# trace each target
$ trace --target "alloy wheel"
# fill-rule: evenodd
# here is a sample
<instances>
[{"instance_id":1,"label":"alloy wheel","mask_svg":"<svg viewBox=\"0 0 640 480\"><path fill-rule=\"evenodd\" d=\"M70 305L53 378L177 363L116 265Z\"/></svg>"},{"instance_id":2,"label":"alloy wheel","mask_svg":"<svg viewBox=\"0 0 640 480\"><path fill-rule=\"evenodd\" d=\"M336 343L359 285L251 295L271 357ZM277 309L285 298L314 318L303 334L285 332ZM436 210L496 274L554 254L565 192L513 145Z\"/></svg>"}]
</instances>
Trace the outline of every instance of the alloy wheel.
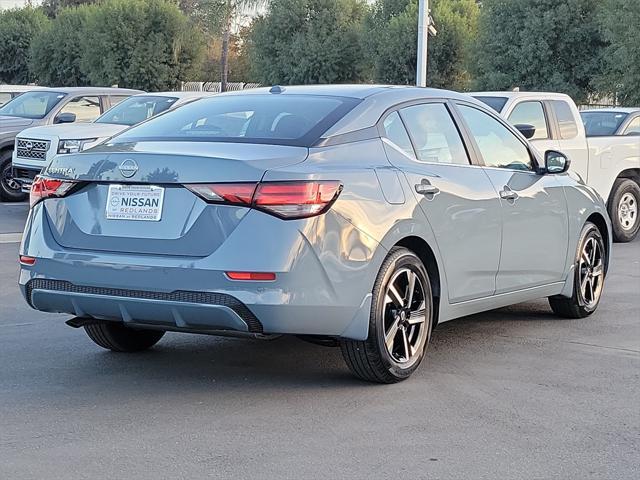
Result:
<instances>
[{"instance_id":1,"label":"alloy wheel","mask_svg":"<svg viewBox=\"0 0 640 480\"><path fill-rule=\"evenodd\" d=\"M3 170L1 174L2 175L0 180L4 183L7 188L11 190L20 191L21 188L19 183L13 178L11 164L10 162Z\"/></svg>"},{"instance_id":2,"label":"alloy wheel","mask_svg":"<svg viewBox=\"0 0 640 480\"><path fill-rule=\"evenodd\" d=\"M428 314L426 310L425 291L419 276L411 268L402 268L394 273L389 282L385 294L383 307L384 341L387 353L396 364L407 369L419 360L429 333L429 326L427 322Z\"/></svg>"},{"instance_id":3,"label":"alloy wheel","mask_svg":"<svg viewBox=\"0 0 640 480\"><path fill-rule=\"evenodd\" d=\"M632 230L635 226L638 216L638 205L636 197L632 193L628 192L621 197L618 206L618 219L621 226L625 231Z\"/></svg>"},{"instance_id":4,"label":"alloy wheel","mask_svg":"<svg viewBox=\"0 0 640 480\"><path fill-rule=\"evenodd\" d=\"M580 293L583 304L587 308L593 308L598 302L602 291L604 276L604 254L602 245L595 236L588 237L583 246L579 262L578 269Z\"/></svg>"}]
</instances>

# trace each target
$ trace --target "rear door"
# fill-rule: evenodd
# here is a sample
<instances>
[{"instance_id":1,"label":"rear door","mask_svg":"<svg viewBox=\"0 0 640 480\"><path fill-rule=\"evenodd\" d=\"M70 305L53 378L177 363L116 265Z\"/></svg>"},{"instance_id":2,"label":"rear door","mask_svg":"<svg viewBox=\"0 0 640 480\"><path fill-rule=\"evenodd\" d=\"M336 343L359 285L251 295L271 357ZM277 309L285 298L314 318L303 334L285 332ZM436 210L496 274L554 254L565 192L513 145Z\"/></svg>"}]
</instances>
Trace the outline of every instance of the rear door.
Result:
<instances>
[{"instance_id":1,"label":"rear door","mask_svg":"<svg viewBox=\"0 0 640 480\"><path fill-rule=\"evenodd\" d=\"M500 198L502 214L502 246L499 271L496 280L496 294L509 292L563 280L568 244L568 218L566 201L562 185L555 176L536 174L535 161L527 145L500 119L472 105L458 103L457 107L474 141L474 145L484 164L484 169Z\"/></svg>"},{"instance_id":2,"label":"rear door","mask_svg":"<svg viewBox=\"0 0 640 480\"><path fill-rule=\"evenodd\" d=\"M493 295L500 254L501 226L500 204L496 192L482 168L472 165L461 136L445 102L429 102L406 106L388 114L382 121L381 133L389 161L403 171L410 188L418 201L422 211L416 214L429 223L435 235L444 266L450 303L454 303Z\"/></svg>"}]
</instances>

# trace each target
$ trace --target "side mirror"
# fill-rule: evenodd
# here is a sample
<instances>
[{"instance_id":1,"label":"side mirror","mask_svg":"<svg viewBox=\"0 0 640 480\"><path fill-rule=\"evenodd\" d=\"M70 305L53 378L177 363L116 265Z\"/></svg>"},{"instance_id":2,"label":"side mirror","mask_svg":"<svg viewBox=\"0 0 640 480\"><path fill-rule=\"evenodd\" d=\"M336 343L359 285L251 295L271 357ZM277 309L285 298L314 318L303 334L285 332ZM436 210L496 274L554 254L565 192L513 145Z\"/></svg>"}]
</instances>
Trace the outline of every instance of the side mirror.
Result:
<instances>
[{"instance_id":1,"label":"side mirror","mask_svg":"<svg viewBox=\"0 0 640 480\"><path fill-rule=\"evenodd\" d=\"M570 160L565 155L560 152L552 150L548 150L545 154L545 168L547 173L552 174L557 174L566 172L569 168L570 164Z\"/></svg>"},{"instance_id":2,"label":"side mirror","mask_svg":"<svg viewBox=\"0 0 640 480\"><path fill-rule=\"evenodd\" d=\"M535 126L528 124L517 124L513 126L527 139L531 139L534 135L536 130Z\"/></svg>"},{"instance_id":3,"label":"side mirror","mask_svg":"<svg viewBox=\"0 0 640 480\"><path fill-rule=\"evenodd\" d=\"M64 112L57 115L54 120L54 123L58 124L65 123L72 123L76 121L76 116L74 113L68 112Z\"/></svg>"}]
</instances>

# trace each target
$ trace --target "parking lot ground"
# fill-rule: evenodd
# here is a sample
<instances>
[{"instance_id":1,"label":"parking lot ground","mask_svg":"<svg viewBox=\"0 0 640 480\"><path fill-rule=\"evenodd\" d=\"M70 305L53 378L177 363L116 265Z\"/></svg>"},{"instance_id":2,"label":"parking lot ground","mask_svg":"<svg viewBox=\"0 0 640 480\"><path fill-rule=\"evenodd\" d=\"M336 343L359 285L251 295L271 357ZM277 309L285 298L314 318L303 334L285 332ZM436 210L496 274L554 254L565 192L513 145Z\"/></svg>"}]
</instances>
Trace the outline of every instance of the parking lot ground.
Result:
<instances>
[{"instance_id":1,"label":"parking lot ground","mask_svg":"<svg viewBox=\"0 0 640 480\"><path fill-rule=\"evenodd\" d=\"M293 338L262 342L168 333L155 349L141 354L116 354L100 350L81 331L64 326L65 316L31 311L17 292L17 243L0 243L0 479L75 479L86 478L151 479L248 478L271 479L351 478L474 479L638 479L640 463L640 239L630 244L616 244L603 299L597 314L583 320L569 320L553 317L544 299L448 322L436 328L425 362L409 381L389 386L371 385L352 379L342 361L339 350L311 345ZM3 211L0 206L0 223L5 231Z\"/></svg>"}]
</instances>

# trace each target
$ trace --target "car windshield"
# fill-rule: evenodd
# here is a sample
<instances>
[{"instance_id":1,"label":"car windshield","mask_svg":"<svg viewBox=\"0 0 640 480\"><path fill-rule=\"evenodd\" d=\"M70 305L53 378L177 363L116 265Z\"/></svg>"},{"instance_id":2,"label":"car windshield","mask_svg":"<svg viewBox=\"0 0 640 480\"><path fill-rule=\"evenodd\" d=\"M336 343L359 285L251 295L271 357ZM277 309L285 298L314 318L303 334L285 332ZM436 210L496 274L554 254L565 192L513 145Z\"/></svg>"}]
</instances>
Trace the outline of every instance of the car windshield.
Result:
<instances>
[{"instance_id":1,"label":"car windshield","mask_svg":"<svg viewBox=\"0 0 640 480\"><path fill-rule=\"evenodd\" d=\"M195 102L174 110L128 130L114 139L114 144L136 141L197 141L276 144L285 145L310 146L331 126L358 103L359 99L344 97L274 94L239 95L219 96Z\"/></svg>"},{"instance_id":2,"label":"car windshield","mask_svg":"<svg viewBox=\"0 0 640 480\"><path fill-rule=\"evenodd\" d=\"M478 100L484 103L497 112L500 113L504 107L507 101L507 97L502 97L480 96L473 96Z\"/></svg>"},{"instance_id":3,"label":"car windshield","mask_svg":"<svg viewBox=\"0 0 640 480\"><path fill-rule=\"evenodd\" d=\"M65 93L48 91L32 91L23 94L17 97L0 107L0 115L13 116L32 119L43 119L66 95Z\"/></svg>"},{"instance_id":4,"label":"car windshield","mask_svg":"<svg viewBox=\"0 0 640 480\"><path fill-rule=\"evenodd\" d=\"M581 112L581 116L585 127L587 137L600 136L611 136L615 134L628 115L627 113L619 112L604 111L598 112L593 111L591 112Z\"/></svg>"},{"instance_id":5,"label":"car windshield","mask_svg":"<svg viewBox=\"0 0 640 480\"><path fill-rule=\"evenodd\" d=\"M131 126L139 123L149 118L167 110L178 100L176 97L154 96L148 96L133 96L121 102L106 112L101 116L95 120L95 123L104 123Z\"/></svg>"}]
</instances>

